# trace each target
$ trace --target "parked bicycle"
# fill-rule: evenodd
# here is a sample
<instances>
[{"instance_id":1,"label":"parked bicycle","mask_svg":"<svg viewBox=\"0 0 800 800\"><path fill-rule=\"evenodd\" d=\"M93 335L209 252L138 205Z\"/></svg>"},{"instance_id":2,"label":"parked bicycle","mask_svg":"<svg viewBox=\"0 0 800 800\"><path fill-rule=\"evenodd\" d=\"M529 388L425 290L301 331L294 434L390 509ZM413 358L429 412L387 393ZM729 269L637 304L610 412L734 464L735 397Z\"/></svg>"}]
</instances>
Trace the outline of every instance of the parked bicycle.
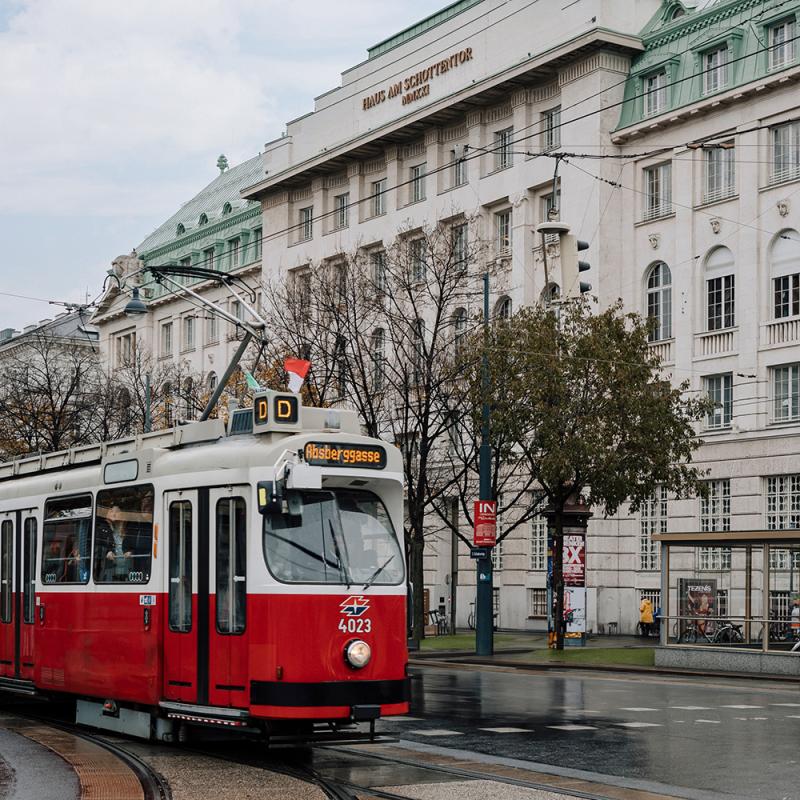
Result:
<instances>
[{"instance_id":1,"label":"parked bicycle","mask_svg":"<svg viewBox=\"0 0 800 800\"><path fill-rule=\"evenodd\" d=\"M714 621L695 620L686 622L684 630L676 637L679 643L695 644L699 641L711 644L734 644L743 643L744 639L742 631L742 625L726 621L718 624Z\"/></svg>"}]
</instances>

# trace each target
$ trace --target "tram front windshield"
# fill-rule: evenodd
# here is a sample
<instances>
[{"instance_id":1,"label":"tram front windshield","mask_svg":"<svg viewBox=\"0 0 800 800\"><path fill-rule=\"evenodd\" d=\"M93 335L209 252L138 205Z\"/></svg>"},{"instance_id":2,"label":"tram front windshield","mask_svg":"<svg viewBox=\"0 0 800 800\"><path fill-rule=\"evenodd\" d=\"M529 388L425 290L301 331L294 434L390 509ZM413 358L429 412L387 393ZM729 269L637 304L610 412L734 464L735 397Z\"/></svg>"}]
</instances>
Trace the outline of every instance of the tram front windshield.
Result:
<instances>
[{"instance_id":1,"label":"tram front windshield","mask_svg":"<svg viewBox=\"0 0 800 800\"><path fill-rule=\"evenodd\" d=\"M381 500L372 492L341 489L330 491L290 491L288 501L289 513L267 513L264 518L264 549L268 567L275 578L283 582L304 583L342 584L346 586L397 585L404 581L403 561L397 537L388 514Z\"/></svg>"}]
</instances>

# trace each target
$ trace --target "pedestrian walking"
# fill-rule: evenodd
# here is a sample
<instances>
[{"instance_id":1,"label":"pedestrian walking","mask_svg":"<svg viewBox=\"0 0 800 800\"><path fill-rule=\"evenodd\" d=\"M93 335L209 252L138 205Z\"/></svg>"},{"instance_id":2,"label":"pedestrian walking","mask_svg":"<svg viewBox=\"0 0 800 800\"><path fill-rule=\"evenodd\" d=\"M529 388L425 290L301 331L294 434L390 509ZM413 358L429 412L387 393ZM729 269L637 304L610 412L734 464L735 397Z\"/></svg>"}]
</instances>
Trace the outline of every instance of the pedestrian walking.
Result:
<instances>
[{"instance_id":1,"label":"pedestrian walking","mask_svg":"<svg viewBox=\"0 0 800 800\"><path fill-rule=\"evenodd\" d=\"M652 601L646 597L642 599L640 606L640 629L642 637L646 637L650 635L650 631L653 624L653 608Z\"/></svg>"},{"instance_id":2,"label":"pedestrian walking","mask_svg":"<svg viewBox=\"0 0 800 800\"><path fill-rule=\"evenodd\" d=\"M800 641L800 596L795 596L792 605L790 618L791 634L794 641Z\"/></svg>"}]
</instances>

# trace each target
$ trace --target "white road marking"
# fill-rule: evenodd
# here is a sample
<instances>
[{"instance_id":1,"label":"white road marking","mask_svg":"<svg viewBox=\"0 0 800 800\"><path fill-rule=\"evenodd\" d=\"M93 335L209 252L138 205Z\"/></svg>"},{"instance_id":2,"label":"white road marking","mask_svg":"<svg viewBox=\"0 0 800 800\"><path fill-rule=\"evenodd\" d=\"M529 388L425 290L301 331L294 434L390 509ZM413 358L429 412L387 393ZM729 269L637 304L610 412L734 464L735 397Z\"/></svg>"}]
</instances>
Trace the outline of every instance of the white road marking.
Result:
<instances>
[{"instance_id":1,"label":"white road marking","mask_svg":"<svg viewBox=\"0 0 800 800\"><path fill-rule=\"evenodd\" d=\"M636 721L631 722L626 722L614 723L617 725L622 727L633 728L656 727L661 727L662 725L655 723L644 722Z\"/></svg>"},{"instance_id":2,"label":"white road marking","mask_svg":"<svg viewBox=\"0 0 800 800\"><path fill-rule=\"evenodd\" d=\"M654 712L660 710L656 708L646 707L624 707L619 710L637 712Z\"/></svg>"},{"instance_id":3,"label":"white road marking","mask_svg":"<svg viewBox=\"0 0 800 800\"><path fill-rule=\"evenodd\" d=\"M429 730L417 730L409 731L409 733L421 736L434 737L453 736L464 735L461 732L443 729L433 729Z\"/></svg>"},{"instance_id":4,"label":"white road marking","mask_svg":"<svg viewBox=\"0 0 800 800\"><path fill-rule=\"evenodd\" d=\"M390 716L380 717L381 721L402 722L411 722L422 721L422 718L415 717L411 716L398 715L396 716Z\"/></svg>"},{"instance_id":5,"label":"white road marking","mask_svg":"<svg viewBox=\"0 0 800 800\"><path fill-rule=\"evenodd\" d=\"M690 711L699 710L710 710L710 707L694 706L673 706L669 708L680 710L686 710Z\"/></svg>"},{"instance_id":6,"label":"white road marking","mask_svg":"<svg viewBox=\"0 0 800 800\"><path fill-rule=\"evenodd\" d=\"M800 719L800 715L787 715L787 719L788 718Z\"/></svg>"},{"instance_id":7,"label":"white road marking","mask_svg":"<svg viewBox=\"0 0 800 800\"><path fill-rule=\"evenodd\" d=\"M742 709L760 709L764 707L757 705L737 704L730 704L728 705L722 705L721 708Z\"/></svg>"},{"instance_id":8,"label":"white road marking","mask_svg":"<svg viewBox=\"0 0 800 800\"><path fill-rule=\"evenodd\" d=\"M548 726L550 729L568 731L578 731L597 730L597 728L592 726L578 725L564 724L566 725Z\"/></svg>"},{"instance_id":9,"label":"white road marking","mask_svg":"<svg viewBox=\"0 0 800 800\"><path fill-rule=\"evenodd\" d=\"M796 703L787 702L783 703L770 703L769 705L773 706L788 707L800 707L800 703Z\"/></svg>"},{"instance_id":10,"label":"white road marking","mask_svg":"<svg viewBox=\"0 0 800 800\"><path fill-rule=\"evenodd\" d=\"M484 731L496 733L530 733L534 732L530 729L525 729L513 727L498 727L494 728L479 728L479 730Z\"/></svg>"},{"instance_id":11,"label":"white road marking","mask_svg":"<svg viewBox=\"0 0 800 800\"><path fill-rule=\"evenodd\" d=\"M697 723L720 724L721 724L720 720L698 719L694 721Z\"/></svg>"}]
</instances>

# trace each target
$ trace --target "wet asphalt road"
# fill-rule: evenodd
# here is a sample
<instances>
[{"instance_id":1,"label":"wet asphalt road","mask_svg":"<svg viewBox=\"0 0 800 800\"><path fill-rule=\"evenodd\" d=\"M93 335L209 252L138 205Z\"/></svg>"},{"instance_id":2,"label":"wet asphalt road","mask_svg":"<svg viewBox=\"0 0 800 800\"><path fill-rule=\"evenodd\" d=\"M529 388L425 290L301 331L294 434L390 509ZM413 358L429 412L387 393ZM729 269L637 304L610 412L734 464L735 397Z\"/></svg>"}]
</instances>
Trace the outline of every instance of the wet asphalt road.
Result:
<instances>
[{"instance_id":1,"label":"wet asphalt road","mask_svg":"<svg viewBox=\"0 0 800 800\"><path fill-rule=\"evenodd\" d=\"M382 721L379 731L419 745L450 748L528 762L565 775L577 770L606 776L606 781L659 791L674 787L676 795L695 798L765 798L771 800L800 800L800 688L786 684L733 680L564 672L531 673L424 667L413 669L411 719Z\"/></svg>"}]
</instances>

